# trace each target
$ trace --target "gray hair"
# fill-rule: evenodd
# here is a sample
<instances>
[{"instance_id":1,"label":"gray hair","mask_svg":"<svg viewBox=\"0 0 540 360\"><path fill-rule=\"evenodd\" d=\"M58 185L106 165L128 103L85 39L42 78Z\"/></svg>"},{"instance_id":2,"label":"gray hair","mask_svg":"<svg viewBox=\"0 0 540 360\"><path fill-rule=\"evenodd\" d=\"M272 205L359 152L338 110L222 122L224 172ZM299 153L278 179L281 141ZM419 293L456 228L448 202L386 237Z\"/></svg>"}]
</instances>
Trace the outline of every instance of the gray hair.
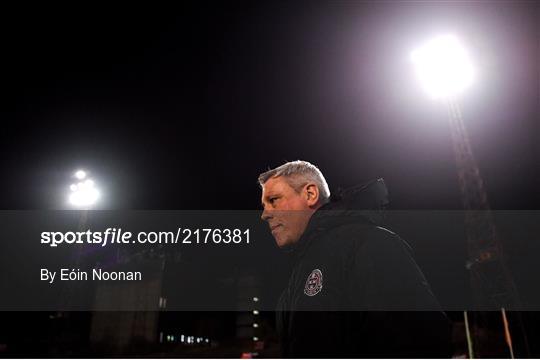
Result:
<instances>
[{"instance_id":1,"label":"gray hair","mask_svg":"<svg viewBox=\"0 0 540 360\"><path fill-rule=\"evenodd\" d=\"M318 188L320 195L320 203L324 204L330 201L330 191L327 183L321 171L314 165L306 161L297 160L297 161L288 162L278 167L265 172L258 176L258 180L261 187L271 178L283 176L291 187L297 191L298 193L307 182L314 182Z\"/></svg>"}]
</instances>

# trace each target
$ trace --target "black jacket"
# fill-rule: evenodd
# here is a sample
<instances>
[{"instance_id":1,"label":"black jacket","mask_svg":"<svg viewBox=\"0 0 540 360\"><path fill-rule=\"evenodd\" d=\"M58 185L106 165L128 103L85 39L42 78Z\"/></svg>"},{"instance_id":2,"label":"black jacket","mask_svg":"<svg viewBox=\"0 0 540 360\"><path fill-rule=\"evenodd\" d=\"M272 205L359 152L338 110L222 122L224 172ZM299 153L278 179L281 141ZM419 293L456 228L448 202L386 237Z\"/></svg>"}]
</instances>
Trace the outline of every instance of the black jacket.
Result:
<instances>
[{"instance_id":1,"label":"black jacket","mask_svg":"<svg viewBox=\"0 0 540 360\"><path fill-rule=\"evenodd\" d=\"M413 259L410 248L399 236L375 224L357 211L333 210L323 207L313 215L305 232L292 250L294 263L289 282L278 303L277 322L284 357L449 357L449 323L432 293L425 278Z\"/></svg>"}]
</instances>

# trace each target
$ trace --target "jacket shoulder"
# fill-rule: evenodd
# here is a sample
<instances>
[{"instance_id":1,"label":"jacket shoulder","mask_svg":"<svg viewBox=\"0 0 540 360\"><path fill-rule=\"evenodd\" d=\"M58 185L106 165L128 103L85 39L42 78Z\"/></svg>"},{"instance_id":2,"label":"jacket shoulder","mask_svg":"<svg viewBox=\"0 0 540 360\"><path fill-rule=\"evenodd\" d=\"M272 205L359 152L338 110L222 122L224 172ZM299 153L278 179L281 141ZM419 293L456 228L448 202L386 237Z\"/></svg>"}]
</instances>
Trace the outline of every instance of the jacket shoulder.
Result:
<instances>
[{"instance_id":1,"label":"jacket shoulder","mask_svg":"<svg viewBox=\"0 0 540 360\"><path fill-rule=\"evenodd\" d=\"M409 244L395 233L388 229L368 222L358 222L356 223L349 223L336 226L327 230L324 237L327 242L331 242L334 246L339 245L348 247L352 247L351 251L357 251L361 250L368 251L384 251L385 248L401 247L410 254L412 254L412 250Z\"/></svg>"},{"instance_id":2,"label":"jacket shoulder","mask_svg":"<svg viewBox=\"0 0 540 360\"><path fill-rule=\"evenodd\" d=\"M402 311L421 310L440 311L440 306L434 296L424 275L414 259L412 249L401 237L389 230L381 227L374 227L367 232L362 240L356 241L352 253L351 278L356 285L362 288L361 297L366 300L370 309L381 310L398 310Z\"/></svg>"}]
</instances>

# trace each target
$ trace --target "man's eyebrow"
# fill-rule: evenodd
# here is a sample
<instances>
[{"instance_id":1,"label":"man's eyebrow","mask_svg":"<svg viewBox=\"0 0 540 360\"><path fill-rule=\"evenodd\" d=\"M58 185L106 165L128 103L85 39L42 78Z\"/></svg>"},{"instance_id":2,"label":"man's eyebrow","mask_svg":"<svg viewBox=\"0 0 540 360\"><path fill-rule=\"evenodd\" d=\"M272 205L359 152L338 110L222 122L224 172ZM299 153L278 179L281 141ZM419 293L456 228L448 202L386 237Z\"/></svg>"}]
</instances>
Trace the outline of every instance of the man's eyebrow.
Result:
<instances>
[{"instance_id":1,"label":"man's eyebrow","mask_svg":"<svg viewBox=\"0 0 540 360\"><path fill-rule=\"evenodd\" d=\"M264 206L264 201L266 200L268 201L271 197L276 196L274 193L267 193L267 194L263 196L261 204L261 207L264 208L265 204Z\"/></svg>"},{"instance_id":2,"label":"man's eyebrow","mask_svg":"<svg viewBox=\"0 0 540 360\"><path fill-rule=\"evenodd\" d=\"M275 197L279 196L275 193L270 193L266 194L263 198L263 202L265 200L269 200L274 197Z\"/></svg>"}]
</instances>

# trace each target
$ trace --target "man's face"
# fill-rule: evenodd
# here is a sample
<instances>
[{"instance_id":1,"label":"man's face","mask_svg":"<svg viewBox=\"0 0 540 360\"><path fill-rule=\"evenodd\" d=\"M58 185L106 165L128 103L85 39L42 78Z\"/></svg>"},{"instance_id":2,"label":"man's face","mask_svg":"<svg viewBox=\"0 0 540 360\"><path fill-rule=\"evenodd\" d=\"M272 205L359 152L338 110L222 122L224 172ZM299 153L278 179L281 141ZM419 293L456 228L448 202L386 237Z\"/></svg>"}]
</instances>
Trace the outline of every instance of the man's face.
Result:
<instances>
[{"instance_id":1,"label":"man's face","mask_svg":"<svg viewBox=\"0 0 540 360\"><path fill-rule=\"evenodd\" d=\"M305 187L299 192L295 191L288 183L285 178L281 177L271 178L264 183L262 190L262 205L264 209L261 218L268 223L279 248L291 245L298 241L305 230L311 216L315 210L313 206L313 200Z\"/></svg>"}]
</instances>

